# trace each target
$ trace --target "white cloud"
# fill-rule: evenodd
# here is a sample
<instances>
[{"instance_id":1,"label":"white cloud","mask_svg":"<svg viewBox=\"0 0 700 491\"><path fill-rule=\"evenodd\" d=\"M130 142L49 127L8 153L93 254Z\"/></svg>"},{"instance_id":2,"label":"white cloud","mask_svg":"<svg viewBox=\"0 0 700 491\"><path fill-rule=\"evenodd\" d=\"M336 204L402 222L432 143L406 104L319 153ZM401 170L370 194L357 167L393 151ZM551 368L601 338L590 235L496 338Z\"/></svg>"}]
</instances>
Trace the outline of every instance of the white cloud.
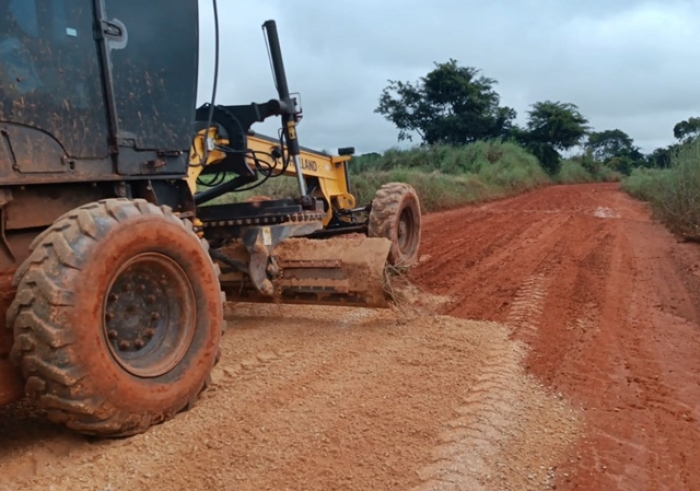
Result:
<instances>
[{"instance_id":1,"label":"white cloud","mask_svg":"<svg viewBox=\"0 0 700 491\"><path fill-rule=\"evenodd\" d=\"M530 2L458 0L382 0L359 0L348 2L260 0L249 4L219 0L222 34L219 103L227 104L262 102L275 96L261 24L272 17L278 24L290 87L302 93L305 115L299 134L305 145L321 148L355 145L359 152L383 150L397 144L395 127L373 112L387 79L414 80L431 70L434 62L455 58L462 64L480 68L486 76L497 79L502 102L515 108L523 122L530 104L546 99L576 103L597 130L619 128L629 133L646 152L672 141L672 125L684 118L700 115L700 68L696 62L700 55L700 35L695 28L700 22L700 8L695 1L644 2L632 0L568 2L557 0L535 0ZM200 103L208 100L211 87L213 44L210 0L200 0L202 22ZM272 120L257 129L275 134L278 123Z\"/></svg>"}]
</instances>

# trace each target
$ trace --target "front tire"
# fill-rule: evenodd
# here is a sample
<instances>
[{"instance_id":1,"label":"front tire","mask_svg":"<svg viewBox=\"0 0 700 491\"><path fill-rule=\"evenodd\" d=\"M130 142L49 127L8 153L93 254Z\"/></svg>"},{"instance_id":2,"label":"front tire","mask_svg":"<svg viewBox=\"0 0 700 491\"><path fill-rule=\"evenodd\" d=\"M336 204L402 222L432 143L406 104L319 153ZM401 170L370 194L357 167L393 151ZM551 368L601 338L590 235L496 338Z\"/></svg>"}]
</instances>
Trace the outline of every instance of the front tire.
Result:
<instances>
[{"instance_id":1,"label":"front tire","mask_svg":"<svg viewBox=\"0 0 700 491\"><path fill-rule=\"evenodd\" d=\"M158 207L143 200L109 199L81 207L61 218L32 245L32 254L15 275L16 297L8 312L8 324L14 331L15 341L10 358L20 366L26 381L25 392L47 410L48 418L84 434L114 437L141 433L190 407L207 384L217 357L223 322L223 304L218 278L219 271L208 255L208 244L197 236L189 222L176 217L168 207Z\"/></svg>"},{"instance_id":2,"label":"front tire","mask_svg":"<svg viewBox=\"0 0 700 491\"><path fill-rule=\"evenodd\" d=\"M415 189L410 185L403 183L389 183L380 187L372 203L369 219L368 230L368 237L383 237L391 240L391 247L388 259L389 264L398 267L408 268L416 264L418 260L418 254L421 236L421 216L420 203Z\"/></svg>"}]
</instances>

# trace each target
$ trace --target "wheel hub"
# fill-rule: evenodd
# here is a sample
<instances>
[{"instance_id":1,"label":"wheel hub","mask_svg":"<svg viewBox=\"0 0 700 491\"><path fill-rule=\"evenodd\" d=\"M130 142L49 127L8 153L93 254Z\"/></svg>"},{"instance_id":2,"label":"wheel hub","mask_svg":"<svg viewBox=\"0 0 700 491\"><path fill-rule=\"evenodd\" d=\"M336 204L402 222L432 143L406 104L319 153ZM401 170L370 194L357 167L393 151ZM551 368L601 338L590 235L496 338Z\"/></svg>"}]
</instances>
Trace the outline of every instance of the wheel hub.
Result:
<instances>
[{"instance_id":1,"label":"wheel hub","mask_svg":"<svg viewBox=\"0 0 700 491\"><path fill-rule=\"evenodd\" d=\"M106 342L114 359L126 370L134 375L142 377L156 377L168 372L183 358L194 333L195 314L193 305L195 301L193 289L185 273L174 260L164 255L148 253L131 259L115 274L104 304L104 319L103 324Z\"/></svg>"}]
</instances>

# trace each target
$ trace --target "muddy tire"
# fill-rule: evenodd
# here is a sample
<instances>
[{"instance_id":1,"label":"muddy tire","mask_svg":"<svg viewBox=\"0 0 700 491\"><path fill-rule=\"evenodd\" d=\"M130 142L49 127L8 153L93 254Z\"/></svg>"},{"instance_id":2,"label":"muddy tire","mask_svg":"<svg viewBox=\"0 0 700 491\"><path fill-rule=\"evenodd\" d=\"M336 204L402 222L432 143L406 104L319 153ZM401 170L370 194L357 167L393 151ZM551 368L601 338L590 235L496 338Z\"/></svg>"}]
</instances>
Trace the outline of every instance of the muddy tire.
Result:
<instances>
[{"instance_id":1,"label":"muddy tire","mask_svg":"<svg viewBox=\"0 0 700 491\"><path fill-rule=\"evenodd\" d=\"M421 234L421 217L420 204L417 194L412 186L402 183L389 183L384 185L377 191L376 196L372 203L368 228L368 237L383 237L392 241L388 261L392 265L398 267L411 267L417 263Z\"/></svg>"},{"instance_id":2,"label":"muddy tire","mask_svg":"<svg viewBox=\"0 0 700 491\"><path fill-rule=\"evenodd\" d=\"M172 418L177 413L192 406L208 382L211 370L217 359L223 320L222 296L218 280L219 270L210 260L207 243L196 235L190 222L180 219L167 207L158 207L143 200L109 199L81 207L62 217L32 244L32 253L15 275L14 282L18 292L7 314L8 326L15 331L11 360L19 365L26 381L24 392L46 410L49 419L81 433L112 437L133 435Z\"/></svg>"}]
</instances>

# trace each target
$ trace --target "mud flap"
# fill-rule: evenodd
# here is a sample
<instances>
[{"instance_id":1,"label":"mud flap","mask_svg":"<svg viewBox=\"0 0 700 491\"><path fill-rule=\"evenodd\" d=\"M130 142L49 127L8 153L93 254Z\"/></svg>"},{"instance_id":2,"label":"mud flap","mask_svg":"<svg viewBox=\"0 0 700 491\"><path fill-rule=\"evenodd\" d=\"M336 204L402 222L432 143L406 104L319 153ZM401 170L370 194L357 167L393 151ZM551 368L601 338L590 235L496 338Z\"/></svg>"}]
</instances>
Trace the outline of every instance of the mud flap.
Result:
<instances>
[{"instance_id":1,"label":"mud flap","mask_svg":"<svg viewBox=\"0 0 700 491\"><path fill-rule=\"evenodd\" d=\"M290 238L282 241L271 250L266 270L267 278L272 285L272 289L256 287L250 275L221 263L222 270L221 283L229 301L379 307L389 307L386 283L386 266L391 244L389 240L358 235L324 239ZM241 242L221 248L219 252L240 264L255 264L256 260L251 255L251 249Z\"/></svg>"}]
</instances>

